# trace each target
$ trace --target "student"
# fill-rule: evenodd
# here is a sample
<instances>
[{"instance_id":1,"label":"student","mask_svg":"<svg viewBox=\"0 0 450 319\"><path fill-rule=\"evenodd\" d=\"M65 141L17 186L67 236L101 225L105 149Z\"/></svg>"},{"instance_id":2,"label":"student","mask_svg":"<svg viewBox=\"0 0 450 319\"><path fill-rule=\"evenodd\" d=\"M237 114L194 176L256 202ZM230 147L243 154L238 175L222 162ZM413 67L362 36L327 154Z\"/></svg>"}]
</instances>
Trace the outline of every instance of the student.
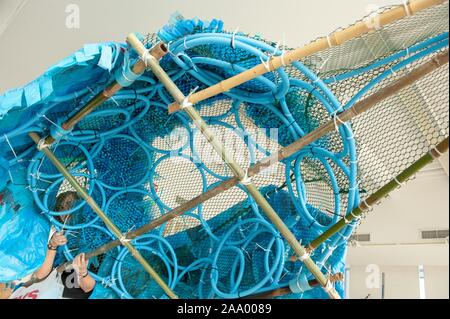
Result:
<instances>
[{"instance_id":1,"label":"student","mask_svg":"<svg viewBox=\"0 0 450 319\"><path fill-rule=\"evenodd\" d=\"M88 267L89 261L83 252L74 258L71 269L67 269L58 276L48 276L55 271L55 259L59 248L68 242L63 230L58 232L52 227L52 232L50 237L44 262L40 268L33 273L31 282L42 282L46 280L50 280L57 279L49 286L63 286L62 298L73 299L88 299L92 293L96 283L95 279L91 277L88 271ZM69 210L79 198L75 192L65 192L58 195L56 199L55 211L63 212ZM59 218L61 222L65 224L70 221L71 215L61 215Z\"/></svg>"},{"instance_id":2,"label":"student","mask_svg":"<svg viewBox=\"0 0 450 319\"><path fill-rule=\"evenodd\" d=\"M96 283L96 281L89 275L88 268L89 259L86 259L84 252L75 257L72 263L72 268L61 273L59 280L64 287L62 298L79 299L88 299L92 293ZM54 262L57 252L58 247L66 244L67 240L63 232L55 232L52 237L48 245L46 256L43 264L40 269L34 272L34 277L39 281L45 279L54 269Z\"/></svg>"},{"instance_id":3,"label":"student","mask_svg":"<svg viewBox=\"0 0 450 319\"><path fill-rule=\"evenodd\" d=\"M96 283L96 281L89 275L88 268L89 259L86 259L84 252L75 257L72 263L73 268L65 271L62 273L60 278L64 288L62 298L80 299L88 299L92 293ZM46 261L42 267L38 271L37 277L43 275L47 276L51 272L58 247L67 244L67 239L62 232L56 232L49 243L46 257ZM59 194L56 199L55 211L66 211L72 208L79 198L76 192L69 191ZM70 220L71 216L69 215L61 215L60 220L65 224ZM49 259L47 264L47 258Z\"/></svg>"}]
</instances>

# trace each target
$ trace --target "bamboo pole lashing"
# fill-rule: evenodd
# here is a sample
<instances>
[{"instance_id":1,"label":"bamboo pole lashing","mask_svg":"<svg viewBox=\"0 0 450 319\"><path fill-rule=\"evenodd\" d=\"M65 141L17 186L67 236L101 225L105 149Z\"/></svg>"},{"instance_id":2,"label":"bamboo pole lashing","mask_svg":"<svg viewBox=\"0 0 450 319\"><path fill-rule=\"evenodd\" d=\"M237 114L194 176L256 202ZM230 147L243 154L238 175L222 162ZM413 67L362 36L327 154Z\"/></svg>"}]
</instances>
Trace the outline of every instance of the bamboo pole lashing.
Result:
<instances>
[{"instance_id":1,"label":"bamboo pole lashing","mask_svg":"<svg viewBox=\"0 0 450 319\"><path fill-rule=\"evenodd\" d=\"M343 122L349 121L375 106L380 102L392 96L413 83L429 74L446 63L448 63L449 58L448 51L441 54L430 61L411 71L407 74L393 83L358 102L351 108L338 115ZM207 191L192 199L140 228L126 234L126 239L133 239L150 231L194 208L206 201L230 189L239 183L239 179L236 176L224 181ZM276 159L268 157L257 163L249 168L248 172L249 178L255 175L279 161L289 157L297 151L320 138L335 129L334 120L330 120L319 128L300 139L280 150L277 155ZM108 243L87 254L88 258L100 255L120 245L120 241L116 240ZM58 271L62 271L71 264L68 262L58 267ZM337 121L338 126L343 124L339 121Z\"/></svg>"},{"instance_id":2,"label":"bamboo pole lashing","mask_svg":"<svg viewBox=\"0 0 450 319\"><path fill-rule=\"evenodd\" d=\"M80 197L86 201L87 205L92 208L95 213L100 217L110 231L118 238L122 245L128 249L130 253L143 267L168 296L173 299L177 299L178 297L170 288L139 252L114 224L98 205L95 201L79 183L76 179L48 147L43 147L38 150L44 153L47 158L52 162L55 167L75 190ZM41 138L36 132L30 132L29 135L36 144L39 145Z\"/></svg>"},{"instance_id":3,"label":"bamboo pole lashing","mask_svg":"<svg viewBox=\"0 0 450 319\"><path fill-rule=\"evenodd\" d=\"M114 81L106 87L103 91L99 93L95 96L84 106L76 113L64 122L61 126L62 129L66 131L70 131L75 125L92 112L98 107L105 102L115 95L116 93L122 89L122 86L116 81ZM154 57L155 59L160 60L164 55L168 53L168 50L164 43L160 42L153 47L148 51L150 55ZM143 73L146 69L144 61L140 59L133 65L132 70L134 74L139 74ZM48 146L52 145L55 141L55 138L50 135L45 138L44 144Z\"/></svg>"},{"instance_id":4,"label":"bamboo pole lashing","mask_svg":"<svg viewBox=\"0 0 450 319\"><path fill-rule=\"evenodd\" d=\"M222 81L205 89L192 94L188 97L188 102L194 104L228 91L240 85L257 77L273 71L283 66L287 66L301 59L332 47L340 45L350 40L371 32L375 31L380 27L385 26L399 20L436 5L443 4L446 0L411 0L407 4L394 7L376 15L372 19L376 19L376 23L367 23L367 21L361 21L345 29L336 31L326 37L320 38L304 47L288 51L282 56L275 56L270 58L266 63L262 63L250 69ZM181 103L176 101L169 106L169 113L173 113L179 111L182 107Z\"/></svg>"},{"instance_id":5,"label":"bamboo pole lashing","mask_svg":"<svg viewBox=\"0 0 450 319\"><path fill-rule=\"evenodd\" d=\"M147 62L147 66L165 87L170 94L179 104L183 106L183 110L192 120L214 149L220 156L225 164L229 167L263 211L268 218L293 249L308 269L318 281L322 287L332 299L340 299L339 295L329 280L312 260L304 247L299 242L261 193L248 177L246 172L240 166L229 153L213 132L188 100L159 64L157 60L149 56ZM127 38L127 42L135 49L138 54L144 58L145 48L141 42L134 34L130 34Z\"/></svg>"}]
</instances>

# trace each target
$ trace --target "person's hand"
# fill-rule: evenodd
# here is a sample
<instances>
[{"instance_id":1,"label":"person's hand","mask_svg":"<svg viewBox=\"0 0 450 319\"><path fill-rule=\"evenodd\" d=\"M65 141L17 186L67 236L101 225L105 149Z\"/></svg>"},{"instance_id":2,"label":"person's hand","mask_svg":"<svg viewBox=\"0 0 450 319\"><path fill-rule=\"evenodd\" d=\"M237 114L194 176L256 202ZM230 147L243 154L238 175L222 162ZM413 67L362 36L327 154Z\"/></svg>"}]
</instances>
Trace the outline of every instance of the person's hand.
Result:
<instances>
[{"instance_id":1,"label":"person's hand","mask_svg":"<svg viewBox=\"0 0 450 319\"><path fill-rule=\"evenodd\" d=\"M87 269L89 261L89 259L86 259L86 257L84 253L81 253L75 257L72 263L73 267L78 274L79 276L84 277L86 276L88 272Z\"/></svg>"},{"instance_id":2,"label":"person's hand","mask_svg":"<svg viewBox=\"0 0 450 319\"><path fill-rule=\"evenodd\" d=\"M64 245L67 243L67 239L63 232L62 231L60 232L55 232L51 238L50 243L48 244L54 248Z\"/></svg>"}]
</instances>

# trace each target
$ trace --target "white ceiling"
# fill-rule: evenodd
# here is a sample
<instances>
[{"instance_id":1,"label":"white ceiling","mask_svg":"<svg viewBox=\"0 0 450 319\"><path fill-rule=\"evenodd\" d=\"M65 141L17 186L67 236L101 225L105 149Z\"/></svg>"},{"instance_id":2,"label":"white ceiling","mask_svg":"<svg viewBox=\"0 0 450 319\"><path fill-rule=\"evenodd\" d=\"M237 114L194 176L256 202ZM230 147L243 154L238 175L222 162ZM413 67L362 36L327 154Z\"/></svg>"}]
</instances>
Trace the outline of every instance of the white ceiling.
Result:
<instances>
[{"instance_id":1,"label":"white ceiling","mask_svg":"<svg viewBox=\"0 0 450 319\"><path fill-rule=\"evenodd\" d=\"M136 31L143 33L153 32L166 23L170 15L177 10L187 17L200 17L206 19L219 18L223 20L228 31L236 29L280 41L284 38L287 45L294 47L300 46L339 27L350 24L365 15L377 5L397 4L402 0L342 0L338 1L320 0L263 0L170 0L160 1L138 0L129 1L117 0L41 0L37 1L15 0L0 0L0 93L25 84L41 74L49 67L87 43L109 41L123 41L128 33ZM448 265L448 245L437 245L426 249L419 245L399 246L398 243L417 242L420 228L449 228L448 192L449 188L448 178L441 166L436 163L423 171L416 180L411 182L374 210L358 231L371 233L375 242L385 246L350 248L349 259L350 264L367 264L370 258L370 263L414 264L425 255L425 264ZM73 3L80 7L80 29L69 29L65 27L66 6ZM448 153L442 162L448 175Z\"/></svg>"}]
</instances>

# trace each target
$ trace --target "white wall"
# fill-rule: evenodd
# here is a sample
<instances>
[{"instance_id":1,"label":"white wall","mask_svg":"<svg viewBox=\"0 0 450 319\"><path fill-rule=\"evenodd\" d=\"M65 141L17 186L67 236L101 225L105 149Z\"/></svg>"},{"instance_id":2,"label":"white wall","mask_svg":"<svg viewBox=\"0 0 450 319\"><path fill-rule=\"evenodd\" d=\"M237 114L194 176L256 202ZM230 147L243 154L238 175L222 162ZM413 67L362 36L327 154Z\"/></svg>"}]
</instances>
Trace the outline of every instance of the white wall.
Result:
<instances>
[{"instance_id":1,"label":"white wall","mask_svg":"<svg viewBox=\"0 0 450 319\"><path fill-rule=\"evenodd\" d=\"M445 241L425 240L420 239L420 231L428 229L444 229L449 227L449 205L448 196L449 188L448 177L444 174L420 174L416 179L409 182L376 207L358 228L358 233L371 233L371 242L367 244L362 244L358 247L350 247L347 260L350 270L350 298L363 298L369 294L374 298L381 298L381 289L371 289L366 286L366 280L370 274L366 272L366 266L373 264L379 266L380 272L386 272L386 281L385 298L419 298L418 265L423 263L425 270L425 276L426 298L449 298L449 247Z\"/></svg>"},{"instance_id":2,"label":"white wall","mask_svg":"<svg viewBox=\"0 0 450 319\"><path fill-rule=\"evenodd\" d=\"M224 21L227 29L233 31L238 27L242 31L254 34L260 34L274 41L282 41L284 36L287 45L295 47L305 44L319 36L323 36L339 27L349 25L373 10L374 5L398 4L401 0L342 0L338 1L322 0L311 1L303 0L188 0L166 0L162 1L142 0L125 1L121 0L28 0L25 6L0 37L0 92L25 84L41 74L50 66L81 47L86 43L109 41L123 41L129 32L139 32L143 33L154 32L166 24L171 14L178 10L186 17L200 17L204 19L220 18ZM65 27L66 14L65 10L67 5L72 3L80 6L80 29L69 29ZM7 0L8 4L15 2L19 4L23 0Z\"/></svg>"},{"instance_id":3,"label":"white wall","mask_svg":"<svg viewBox=\"0 0 450 319\"><path fill-rule=\"evenodd\" d=\"M380 299L382 295L381 291L382 289L381 273L385 273L385 278L384 299L419 299L420 295L419 290L418 265L414 266L379 266L377 272L366 266L350 266L350 288L349 299L363 299L370 295L368 299ZM426 299L449 299L449 266L429 266L425 268L425 293ZM371 281L373 275L377 278L379 285L376 285L376 281Z\"/></svg>"},{"instance_id":4,"label":"white wall","mask_svg":"<svg viewBox=\"0 0 450 319\"><path fill-rule=\"evenodd\" d=\"M427 299L449 299L449 266L424 266L425 278L425 291Z\"/></svg>"},{"instance_id":5,"label":"white wall","mask_svg":"<svg viewBox=\"0 0 450 319\"><path fill-rule=\"evenodd\" d=\"M390 198L383 200L381 204L374 209L373 214L369 214L363 224L358 228L358 232L364 233L368 232L371 233L371 240L376 243L405 242L416 242L420 240L420 229L448 228L449 222L449 203L448 199L449 183L448 177L443 174L438 175L424 176L419 176L391 194Z\"/></svg>"}]
</instances>

